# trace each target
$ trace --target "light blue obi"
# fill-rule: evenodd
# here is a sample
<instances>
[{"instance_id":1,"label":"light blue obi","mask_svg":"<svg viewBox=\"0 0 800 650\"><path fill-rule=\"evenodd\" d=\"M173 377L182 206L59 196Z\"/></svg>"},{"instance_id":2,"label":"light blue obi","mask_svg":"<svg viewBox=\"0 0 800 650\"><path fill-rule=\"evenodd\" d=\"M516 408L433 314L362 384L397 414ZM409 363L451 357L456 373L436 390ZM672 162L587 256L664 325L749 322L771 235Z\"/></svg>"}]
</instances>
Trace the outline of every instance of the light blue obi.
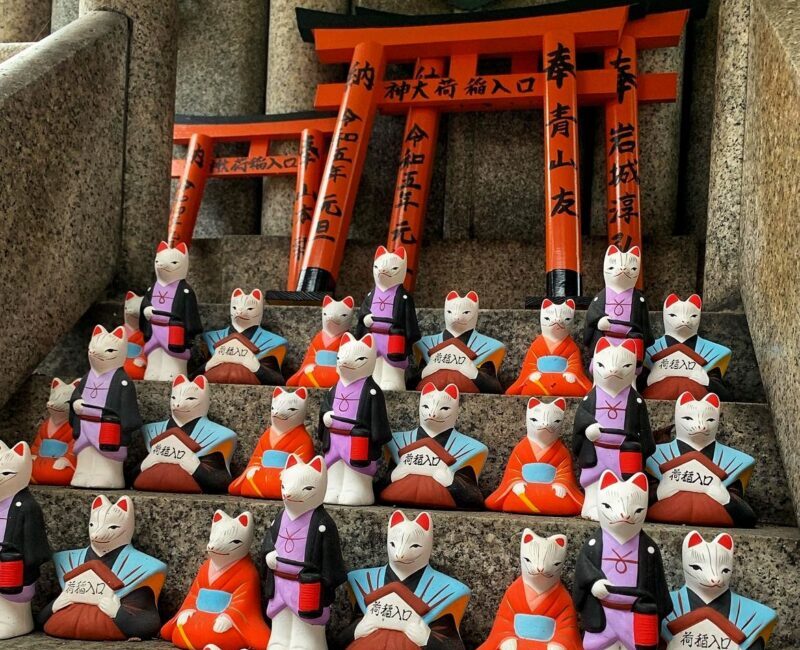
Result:
<instances>
[{"instance_id":1,"label":"light blue obi","mask_svg":"<svg viewBox=\"0 0 800 650\"><path fill-rule=\"evenodd\" d=\"M315 364L328 367L335 367L337 359L337 352L329 350L317 350L315 356Z\"/></svg>"},{"instance_id":2,"label":"light blue obi","mask_svg":"<svg viewBox=\"0 0 800 650\"><path fill-rule=\"evenodd\" d=\"M545 463L528 463L522 466L522 476L524 481L530 483L552 483L556 474L556 468L552 465Z\"/></svg>"},{"instance_id":3,"label":"light blue obi","mask_svg":"<svg viewBox=\"0 0 800 650\"><path fill-rule=\"evenodd\" d=\"M549 617L537 615L519 614L514 615L514 627L515 635L520 639L533 641L546 642L553 638L555 630L555 620Z\"/></svg>"},{"instance_id":4,"label":"light blue obi","mask_svg":"<svg viewBox=\"0 0 800 650\"><path fill-rule=\"evenodd\" d=\"M566 358L559 356L554 355L550 356L545 356L537 359L537 371L544 373L563 373L567 370L568 364Z\"/></svg>"},{"instance_id":5,"label":"light blue obi","mask_svg":"<svg viewBox=\"0 0 800 650\"><path fill-rule=\"evenodd\" d=\"M227 609L232 599L232 595L224 591L211 589L201 588L196 601L197 609L203 612L215 614L221 613Z\"/></svg>"},{"instance_id":6,"label":"light blue obi","mask_svg":"<svg viewBox=\"0 0 800 650\"><path fill-rule=\"evenodd\" d=\"M134 343L129 342L127 349L127 358L134 358L138 357L142 354L143 348L141 345Z\"/></svg>"},{"instance_id":7,"label":"light blue obi","mask_svg":"<svg viewBox=\"0 0 800 650\"><path fill-rule=\"evenodd\" d=\"M45 439L41 442L38 455L42 457L55 458L59 458L65 455L68 449L68 444L62 441L54 439Z\"/></svg>"},{"instance_id":8,"label":"light blue obi","mask_svg":"<svg viewBox=\"0 0 800 650\"><path fill-rule=\"evenodd\" d=\"M285 466L289 455L285 452L274 450L268 450L263 453L261 460L262 467L283 469Z\"/></svg>"}]
</instances>

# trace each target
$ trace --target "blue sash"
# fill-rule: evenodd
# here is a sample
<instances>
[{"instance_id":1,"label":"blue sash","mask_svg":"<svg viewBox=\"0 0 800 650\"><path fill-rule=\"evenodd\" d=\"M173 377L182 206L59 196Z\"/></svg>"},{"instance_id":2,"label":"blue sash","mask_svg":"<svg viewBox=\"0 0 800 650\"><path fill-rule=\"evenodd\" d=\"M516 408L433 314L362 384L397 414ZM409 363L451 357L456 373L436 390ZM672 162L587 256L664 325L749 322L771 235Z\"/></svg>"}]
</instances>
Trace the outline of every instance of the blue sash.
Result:
<instances>
[{"instance_id":1,"label":"blue sash","mask_svg":"<svg viewBox=\"0 0 800 650\"><path fill-rule=\"evenodd\" d=\"M274 468L283 469L285 466L289 455L288 453L276 450L268 450L263 453L261 461L262 467L267 468Z\"/></svg>"},{"instance_id":2,"label":"blue sash","mask_svg":"<svg viewBox=\"0 0 800 650\"><path fill-rule=\"evenodd\" d=\"M548 617L539 615L517 614L514 617L514 627L515 635L524 640L543 642L547 642L553 638L555 630L555 619Z\"/></svg>"},{"instance_id":3,"label":"blue sash","mask_svg":"<svg viewBox=\"0 0 800 650\"><path fill-rule=\"evenodd\" d=\"M138 344L129 342L127 349L127 358L136 358L142 354L143 347Z\"/></svg>"},{"instance_id":4,"label":"blue sash","mask_svg":"<svg viewBox=\"0 0 800 650\"><path fill-rule=\"evenodd\" d=\"M552 465L545 463L528 463L522 466L522 474L523 480L529 483L543 483L548 484L553 482L556 474L556 468Z\"/></svg>"},{"instance_id":5,"label":"blue sash","mask_svg":"<svg viewBox=\"0 0 800 650\"><path fill-rule=\"evenodd\" d=\"M218 614L227 609L232 599L232 595L224 591L211 589L201 588L196 601L197 609L207 613Z\"/></svg>"},{"instance_id":6,"label":"blue sash","mask_svg":"<svg viewBox=\"0 0 800 650\"><path fill-rule=\"evenodd\" d=\"M329 350L317 350L315 356L315 364L328 367L335 367L337 359L337 352Z\"/></svg>"},{"instance_id":7,"label":"blue sash","mask_svg":"<svg viewBox=\"0 0 800 650\"><path fill-rule=\"evenodd\" d=\"M53 458L59 458L64 456L68 449L68 444L62 441L54 439L45 439L41 442L38 455L42 457Z\"/></svg>"},{"instance_id":8,"label":"blue sash","mask_svg":"<svg viewBox=\"0 0 800 650\"><path fill-rule=\"evenodd\" d=\"M563 357L555 355L550 356L546 356L538 358L537 363L537 371L544 373L564 373L568 366L567 360Z\"/></svg>"}]
</instances>

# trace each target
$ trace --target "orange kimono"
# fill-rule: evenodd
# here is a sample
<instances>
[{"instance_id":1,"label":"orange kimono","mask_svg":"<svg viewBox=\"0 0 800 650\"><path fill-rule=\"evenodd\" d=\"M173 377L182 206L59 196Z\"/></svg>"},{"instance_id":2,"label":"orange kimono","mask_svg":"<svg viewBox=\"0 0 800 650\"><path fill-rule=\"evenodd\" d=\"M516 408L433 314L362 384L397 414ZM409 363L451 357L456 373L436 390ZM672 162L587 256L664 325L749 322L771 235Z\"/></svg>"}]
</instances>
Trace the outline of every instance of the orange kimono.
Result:
<instances>
[{"instance_id":1,"label":"orange kimono","mask_svg":"<svg viewBox=\"0 0 800 650\"><path fill-rule=\"evenodd\" d=\"M31 448L31 455L35 456L32 469L31 484L66 486L70 484L75 470L76 462L76 457L73 451L74 440L72 428L67 420L52 435L48 433L48 420L46 419L39 427ZM71 465L57 470L54 465L59 458L64 458L69 461Z\"/></svg>"},{"instance_id":2,"label":"orange kimono","mask_svg":"<svg viewBox=\"0 0 800 650\"><path fill-rule=\"evenodd\" d=\"M584 498L575 478L572 457L561 440L557 440L546 449L539 448L526 436L515 448L510 457L500 485L485 501L486 507L491 510L530 514L565 516L580 514ZM559 499L552 486L557 483L565 487L567 493ZM512 489L517 482L525 482L525 492L520 495L515 494Z\"/></svg>"},{"instance_id":3,"label":"orange kimono","mask_svg":"<svg viewBox=\"0 0 800 650\"><path fill-rule=\"evenodd\" d=\"M132 380L144 380L147 358L143 351L145 342L143 334L141 330L136 330L132 333L129 332L127 357L124 366L125 371ZM134 359L139 359L143 362L140 367L134 363Z\"/></svg>"},{"instance_id":4,"label":"orange kimono","mask_svg":"<svg viewBox=\"0 0 800 650\"><path fill-rule=\"evenodd\" d=\"M546 650L549 643L559 643L567 650L578 650L583 647L579 632L576 612L570 595L560 581L548 591L539 595L524 585L523 577L519 577L508 588L499 606L490 635L477 650L497 650L503 641L510 638L517 638L517 650ZM545 617L551 621L544 621L537 617Z\"/></svg>"},{"instance_id":5,"label":"orange kimono","mask_svg":"<svg viewBox=\"0 0 800 650\"><path fill-rule=\"evenodd\" d=\"M261 604L261 591L259 574L250 556L245 556L226 569L212 580L209 576L211 561L207 560L202 564L188 594L174 617L161 628L161 637L186 650L198 650L210 643L223 650L265 650L270 638L270 631L264 619ZM224 612L231 620L234 626L224 633L215 633L212 628L217 617ZM196 610L182 627L176 623L180 612L187 609Z\"/></svg>"},{"instance_id":6,"label":"orange kimono","mask_svg":"<svg viewBox=\"0 0 800 650\"><path fill-rule=\"evenodd\" d=\"M305 354L299 370L287 380L286 385L293 387L331 388L336 384L339 378L336 368L336 355L340 346L343 335L335 336L331 338L321 329L313 338ZM315 365L313 371L309 373L304 370L311 364Z\"/></svg>"},{"instance_id":7,"label":"orange kimono","mask_svg":"<svg viewBox=\"0 0 800 650\"><path fill-rule=\"evenodd\" d=\"M591 389L592 383L585 374L580 350L570 335L552 348L544 336L540 334L531 344L524 360L519 378L505 392L510 395L582 397ZM576 382L568 383L563 376L566 371L576 376ZM541 378L535 382L530 381L529 376L536 371L541 373Z\"/></svg>"},{"instance_id":8,"label":"orange kimono","mask_svg":"<svg viewBox=\"0 0 800 650\"><path fill-rule=\"evenodd\" d=\"M229 485L230 495L269 499L281 499L280 475L290 454L296 454L307 464L314 455L313 442L305 426L300 425L281 435L271 427L263 433L243 473ZM256 468L255 474L248 478L251 468Z\"/></svg>"}]
</instances>

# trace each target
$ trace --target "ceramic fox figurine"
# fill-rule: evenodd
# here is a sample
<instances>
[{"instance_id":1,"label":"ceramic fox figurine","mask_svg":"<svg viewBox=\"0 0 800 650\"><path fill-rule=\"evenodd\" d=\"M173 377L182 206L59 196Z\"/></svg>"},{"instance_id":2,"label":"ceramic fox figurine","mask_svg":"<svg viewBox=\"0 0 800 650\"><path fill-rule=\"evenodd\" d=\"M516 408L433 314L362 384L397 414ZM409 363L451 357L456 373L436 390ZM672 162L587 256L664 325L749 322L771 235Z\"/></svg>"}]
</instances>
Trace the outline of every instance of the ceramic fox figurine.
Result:
<instances>
[{"instance_id":1,"label":"ceramic fox figurine","mask_svg":"<svg viewBox=\"0 0 800 650\"><path fill-rule=\"evenodd\" d=\"M208 558L202 565L177 613L161 629L161 637L186 650L266 650L271 632L264 620L261 599L260 575L250 555L254 532L254 522L250 512L244 512L233 518L218 509L213 516L207 550Z\"/></svg>"},{"instance_id":2,"label":"ceramic fox figurine","mask_svg":"<svg viewBox=\"0 0 800 650\"><path fill-rule=\"evenodd\" d=\"M322 328L313 338L308 348L297 372L287 380L286 386L301 386L319 388L329 388L335 385L338 380L338 374L336 368L336 358L344 333L350 330L354 319L354 299L349 295L342 300L337 301L326 295L323 300L322 311Z\"/></svg>"},{"instance_id":3,"label":"ceramic fox figurine","mask_svg":"<svg viewBox=\"0 0 800 650\"><path fill-rule=\"evenodd\" d=\"M345 332L337 356L338 382L324 396L321 403L318 432L328 469L327 490L324 502L351 505L369 505L374 502L373 481L384 446L391 437L384 395L373 376L377 353L373 334L368 334L359 340Z\"/></svg>"},{"instance_id":4,"label":"ceramic fox figurine","mask_svg":"<svg viewBox=\"0 0 800 650\"><path fill-rule=\"evenodd\" d=\"M654 452L655 446L645 402L632 386L636 375L636 358L634 341L626 340L616 347L605 338L598 341L594 356L594 387L580 403L575 416L573 435L573 450L580 472L580 482L586 493L582 513L583 518L597 520L597 485L603 471L608 469L625 478L642 470L646 459Z\"/></svg>"},{"instance_id":5,"label":"ceramic fox figurine","mask_svg":"<svg viewBox=\"0 0 800 650\"><path fill-rule=\"evenodd\" d=\"M684 302L675 294L670 294L664 302L663 313L665 334L646 349L644 364L646 385L643 391L645 397L655 399L676 399L686 390L699 399L711 391L723 399L728 399L728 392L722 381L731 357L731 349L698 336L701 317L702 303L701 297L694 293Z\"/></svg>"},{"instance_id":6,"label":"ceramic fox figurine","mask_svg":"<svg viewBox=\"0 0 800 650\"><path fill-rule=\"evenodd\" d=\"M420 425L415 429L394 433L387 447L392 459L391 483L381 493L380 498L384 503L422 507L480 509L484 503L478 484L478 480L488 455L488 448L482 443L454 428L460 409L458 388L451 383L442 390L437 390L431 382L425 385L420 395L419 415Z\"/></svg>"},{"instance_id":7,"label":"ceramic fox figurine","mask_svg":"<svg viewBox=\"0 0 800 650\"><path fill-rule=\"evenodd\" d=\"M657 482L655 503L651 504L648 515L652 521L693 525L750 528L755 526L757 518L753 510L743 497L755 464L755 459L747 454L715 441L720 421L721 402L713 392L697 400L688 391L676 400L674 424L675 440L657 445L654 453L647 461L647 469Z\"/></svg>"},{"instance_id":8,"label":"ceramic fox figurine","mask_svg":"<svg viewBox=\"0 0 800 650\"><path fill-rule=\"evenodd\" d=\"M271 405L271 425L261 436L242 475L233 481L229 488L229 493L233 495L276 500L281 498L280 475L290 455L295 454L305 463L309 462L314 455L313 441L305 425L307 406L307 389L299 388L292 393L277 386L273 391Z\"/></svg>"},{"instance_id":9,"label":"ceramic fox figurine","mask_svg":"<svg viewBox=\"0 0 800 650\"><path fill-rule=\"evenodd\" d=\"M580 350L572 338L570 328L575 316L575 301L568 299L560 304L545 298L541 304L540 315L541 334L534 339L526 354L519 377L505 392L510 395L561 396L583 397L591 388L591 382L585 374Z\"/></svg>"},{"instance_id":10,"label":"ceramic fox figurine","mask_svg":"<svg viewBox=\"0 0 800 650\"><path fill-rule=\"evenodd\" d=\"M10 448L0 441L0 640L24 635L32 631L34 627L31 606L41 565L50 560L51 553L42 512L40 507L28 489L33 463L30 450L26 442L20 442Z\"/></svg>"},{"instance_id":11,"label":"ceramic fox figurine","mask_svg":"<svg viewBox=\"0 0 800 650\"><path fill-rule=\"evenodd\" d=\"M451 383L457 386L462 393L502 393L502 388L497 377L507 348L499 341L480 333L476 329L479 311L479 298L477 292L469 291L463 298L455 291L451 291L445 299L445 331L423 337L414 346L414 355L421 372L421 379L416 389L420 391L425 384L430 383L440 389Z\"/></svg>"},{"instance_id":12,"label":"ceramic fox figurine","mask_svg":"<svg viewBox=\"0 0 800 650\"><path fill-rule=\"evenodd\" d=\"M131 543L135 525L134 505L129 496L123 496L114 503L101 494L92 501L89 528L90 547L56 552L53 557L61 594L39 614L45 633L51 636L86 641L104 641L154 638L160 629L158 601L164 582L167 568L164 563L134 548Z\"/></svg>"},{"instance_id":13,"label":"ceramic fox figurine","mask_svg":"<svg viewBox=\"0 0 800 650\"><path fill-rule=\"evenodd\" d=\"M584 497L575 479L572 458L561 438L566 402L561 397L547 404L533 397L528 401L526 417L527 434L514 449L508 462L500 485L496 491L486 498L487 509L528 514L557 515L567 516L580 514Z\"/></svg>"},{"instance_id":14,"label":"ceramic fox figurine","mask_svg":"<svg viewBox=\"0 0 800 650\"><path fill-rule=\"evenodd\" d=\"M31 449L33 464L31 484L54 485L68 486L72 479L77 461L74 452L74 442L72 428L69 423L70 406L69 401L80 380L67 383L56 377L52 381L47 406L48 416L39 427Z\"/></svg>"},{"instance_id":15,"label":"ceramic fox figurine","mask_svg":"<svg viewBox=\"0 0 800 650\"><path fill-rule=\"evenodd\" d=\"M141 465L139 473L134 482L134 489L150 491L196 493L226 493L231 480L230 462L235 449L237 437L235 432L207 418L210 404L210 386L205 377L199 376L191 381L183 375L178 375L173 382L170 402L171 414L169 419L144 425L142 431L148 453Z\"/></svg>"},{"instance_id":16,"label":"ceramic fox figurine","mask_svg":"<svg viewBox=\"0 0 800 650\"><path fill-rule=\"evenodd\" d=\"M143 333L139 328L139 322L143 297L131 291L127 291L124 303L124 327L126 332L128 343L127 356L124 368L131 379L138 380L143 380L147 363L147 357L144 353L144 346L145 342Z\"/></svg>"},{"instance_id":17,"label":"ceramic fox figurine","mask_svg":"<svg viewBox=\"0 0 800 650\"><path fill-rule=\"evenodd\" d=\"M733 592L730 587L734 563L734 540L728 533L719 534L708 543L698 531L692 531L685 537L682 547L682 560L685 583L681 588L670 593L672 610L662 623L662 637L667 643L666 650L683 650L687 648L726 648L732 650L762 650L766 648L777 618L776 612L767 606Z\"/></svg>"},{"instance_id":18,"label":"ceramic fox figurine","mask_svg":"<svg viewBox=\"0 0 800 650\"><path fill-rule=\"evenodd\" d=\"M398 509L390 516L387 537L388 563L382 566L351 571L347 577L354 603L355 620L343 631L341 646L353 650L392 650L398 648L425 648L429 650L463 650L464 646L460 636L459 627L471 594L470 589L462 583L430 566L433 543L433 523L429 513L423 512L411 519Z\"/></svg>"},{"instance_id":19,"label":"ceramic fox figurine","mask_svg":"<svg viewBox=\"0 0 800 650\"><path fill-rule=\"evenodd\" d=\"M186 281L189 267L189 252L185 243L180 243L173 249L163 240L158 246L155 259L155 269L156 281L147 291L142 300L139 323L145 341L144 350L147 360L144 378L148 380L172 381L179 374L187 375L187 362L191 355L194 337L202 332L202 325L195 294Z\"/></svg>"},{"instance_id":20,"label":"ceramic fox figurine","mask_svg":"<svg viewBox=\"0 0 800 650\"><path fill-rule=\"evenodd\" d=\"M337 587L346 581L346 571L336 524L322 505L326 493L327 471L322 456L316 456L306 465L297 456L291 455L281 476L282 495L284 506L271 525L264 541L263 552L266 558L265 596L268 600L266 613L273 623L268 650L291 650L299 647L308 650L326 650L325 627L330 618L330 609Z\"/></svg>"},{"instance_id":21,"label":"ceramic fox figurine","mask_svg":"<svg viewBox=\"0 0 800 650\"><path fill-rule=\"evenodd\" d=\"M413 345L421 338L412 294L404 289L403 284L407 270L407 259L405 250L402 246L391 252L379 245L375 255L373 269L375 288L366 297L359 310L356 335L360 338L369 332L374 337L378 354L374 372L375 379L382 390L405 390L405 372Z\"/></svg>"},{"instance_id":22,"label":"ceramic fox figurine","mask_svg":"<svg viewBox=\"0 0 800 650\"><path fill-rule=\"evenodd\" d=\"M200 371L211 383L223 383L261 385L284 385L284 380L281 369L286 352L287 340L261 327L264 309L263 294L258 288L248 293L237 287L232 293L230 305L231 325L222 329L203 333L203 339L211 356Z\"/></svg>"},{"instance_id":23,"label":"ceramic fox figurine","mask_svg":"<svg viewBox=\"0 0 800 650\"><path fill-rule=\"evenodd\" d=\"M523 532L520 547L521 576L512 583L501 600L489 637L477 650L576 650L582 648L576 612L569 593L560 580L567 553L567 537L559 534L541 538L528 527Z\"/></svg>"},{"instance_id":24,"label":"ceramic fox figurine","mask_svg":"<svg viewBox=\"0 0 800 650\"><path fill-rule=\"evenodd\" d=\"M614 346L625 339L634 341L637 362L640 372L645 348L652 344L653 338L650 326L648 307L644 296L635 286L639 276L641 252L637 245L625 253L612 244L606 251L603 268L605 289L596 295L587 311L584 338L584 343L588 350L594 350L600 338L607 337Z\"/></svg>"},{"instance_id":25,"label":"ceramic fox figurine","mask_svg":"<svg viewBox=\"0 0 800 650\"><path fill-rule=\"evenodd\" d=\"M660 553L656 543L641 529L647 513L648 483L644 473L636 473L626 481L620 480L612 471L606 470L601 476L598 494L600 527L583 546L577 559L573 589L573 599L584 629L583 650L656 650L659 644L659 631L662 622L671 609L670 599Z\"/></svg>"},{"instance_id":26,"label":"ceramic fox figurine","mask_svg":"<svg viewBox=\"0 0 800 650\"><path fill-rule=\"evenodd\" d=\"M128 377L123 368L126 359L127 341L124 328L120 326L110 332L98 324L94 329L88 352L90 371L81 379L70 400L70 423L75 441L73 449L78 461L70 484L77 487L118 489L124 487L123 466L132 434L142 425L134 382Z\"/></svg>"}]
</instances>

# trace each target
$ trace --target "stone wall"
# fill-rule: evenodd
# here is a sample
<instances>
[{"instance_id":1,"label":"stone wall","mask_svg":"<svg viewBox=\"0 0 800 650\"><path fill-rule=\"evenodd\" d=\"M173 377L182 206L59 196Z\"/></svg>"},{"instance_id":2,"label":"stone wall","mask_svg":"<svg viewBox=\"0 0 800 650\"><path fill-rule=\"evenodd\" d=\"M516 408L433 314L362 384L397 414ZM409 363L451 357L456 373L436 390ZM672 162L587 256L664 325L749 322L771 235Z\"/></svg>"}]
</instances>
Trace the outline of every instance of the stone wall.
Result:
<instances>
[{"instance_id":1,"label":"stone wall","mask_svg":"<svg viewBox=\"0 0 800 650\"><path fill-rule=\"evenodd\" d=\"M96 13L33 45L0 67L0 160L7 161L0 169L0 259L4 260L0 286L3 307L0 317L0 346L4 351L4 371L0 376L0 404L4 403L16 388L104 290L112 279L119 254L128 24L124 17L110 13Z\"/></svg>"},{"instance_id":2,"label":"stone wall","mask_svg":"<svg viewBox=\"0 0 800 650\"><path fill-rule=\"evenodd\" d=\"M750 48L744 154L740 281L742 296L766 392L773 411L777 434L796 506L800 505L800 349L798 307L800 300L800 198L797 190L800 173L800 40L800 19L795 0L752 0Z\"/></svg>"}]
</instances>

